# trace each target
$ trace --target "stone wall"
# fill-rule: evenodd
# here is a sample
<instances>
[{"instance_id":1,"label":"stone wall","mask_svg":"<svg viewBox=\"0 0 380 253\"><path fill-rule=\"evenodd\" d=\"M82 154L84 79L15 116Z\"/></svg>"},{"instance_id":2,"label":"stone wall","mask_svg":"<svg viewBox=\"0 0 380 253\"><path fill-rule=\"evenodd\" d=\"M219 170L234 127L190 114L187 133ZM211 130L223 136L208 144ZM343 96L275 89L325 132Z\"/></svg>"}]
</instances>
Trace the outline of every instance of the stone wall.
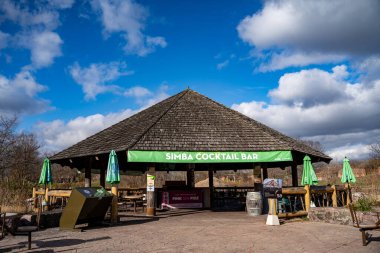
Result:
<instances>
[{"instance_id":1,"label":"stone wall","mask_svg":"<svg viewBox=\"0 0 380 253\"><path fill-rule=\"evenodd\" d=\"M310 209L308 216L311 221L331 223L335 224L348 225L352 225L352 220L350 212L348 208L342 207L315 207ZM359 221L363 224L372 224L376 223L377 219L377 214L370 212L361 212L357 211L356 213Z\"/></svg>"}]
</instances>

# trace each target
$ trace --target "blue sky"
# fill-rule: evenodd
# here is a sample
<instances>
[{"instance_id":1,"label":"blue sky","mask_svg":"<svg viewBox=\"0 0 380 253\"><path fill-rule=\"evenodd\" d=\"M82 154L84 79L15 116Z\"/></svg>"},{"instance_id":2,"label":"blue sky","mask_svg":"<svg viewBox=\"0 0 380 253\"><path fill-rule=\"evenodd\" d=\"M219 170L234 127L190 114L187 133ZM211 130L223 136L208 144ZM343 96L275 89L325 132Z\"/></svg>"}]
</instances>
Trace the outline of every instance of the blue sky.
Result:
<instances>
[{"instance_id":1,"label":"blue sky","mask_svg":"<svg viewBox=\"0 0 380 253\"><path fill-rule=\"evenodd\" d=\"M380 140L380 27L380 2L373 0L358 1L348 5L343 1L300 1L144 1L88 0L16 1L4 0L0 7L0 115L19 115L20 130L37 133L44 151L58 151L167 97L189 87L289 135L322 142L327 153L338 159L345 155L355 158L368 157L368 145Z\"/></svg>"}]
</instances>

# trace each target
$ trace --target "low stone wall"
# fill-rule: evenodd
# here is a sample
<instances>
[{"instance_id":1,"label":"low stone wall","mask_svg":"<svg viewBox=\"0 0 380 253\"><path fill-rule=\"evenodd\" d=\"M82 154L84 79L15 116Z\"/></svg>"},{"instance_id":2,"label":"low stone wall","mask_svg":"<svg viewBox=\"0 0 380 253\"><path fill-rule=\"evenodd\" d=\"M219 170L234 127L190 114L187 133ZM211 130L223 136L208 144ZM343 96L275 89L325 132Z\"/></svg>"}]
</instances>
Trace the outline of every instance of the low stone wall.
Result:
<instances>
[{"instance_id":1,"label":"low stone wall","mask_svg":"<svg viewBox=\"0 0 380 253\"><path fill-rule=\"evenodd\" d=\"M348 225L352 225L352 220L350 212L348 208L342 207L317 207L313 208L310 208L308 216L311 221L331 223L335 224ZM377 220L377 214L370 212L361 212L357 211L356 213L359 221L363 224L374 224Z\"/></svg>"},{"instance_id":2,"label":"low stone wall","mask_svg":"<svg viewBox=\"0 0 380 253\"><path fill-rule=\"evenodd\" d=\"M342 207L332 208L334 207L316 207L314 208L310 208L308 216L311 221L323 222L337 224L348 225L352 225L352 221L349 209Z\"/></svg>"}]
</instances>

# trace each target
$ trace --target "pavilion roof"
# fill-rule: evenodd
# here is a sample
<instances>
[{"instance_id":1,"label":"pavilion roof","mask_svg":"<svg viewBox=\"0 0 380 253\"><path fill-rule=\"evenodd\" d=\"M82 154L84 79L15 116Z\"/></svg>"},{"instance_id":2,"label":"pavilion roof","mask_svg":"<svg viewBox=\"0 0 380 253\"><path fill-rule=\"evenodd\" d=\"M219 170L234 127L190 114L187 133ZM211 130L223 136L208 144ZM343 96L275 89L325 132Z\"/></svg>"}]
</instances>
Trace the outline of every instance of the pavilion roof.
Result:
<instances>
[{"instance_id":1,"label":"pavilion roof","mask_svg":"<svg viewBox=\"0 0 380 253\"><path fill-rule=\"evenodd\" d=\"M310 155L316 159L329 162L331 158L319 151L314 149L303 143L285 135L269 127L190 89L187 89L175 95L93 135L62 151L51 157L52 161L104 154L108 154L112 149L119 152L128 150L171 151L255 151L288 150Z\"/></svg>"}]
</instances>

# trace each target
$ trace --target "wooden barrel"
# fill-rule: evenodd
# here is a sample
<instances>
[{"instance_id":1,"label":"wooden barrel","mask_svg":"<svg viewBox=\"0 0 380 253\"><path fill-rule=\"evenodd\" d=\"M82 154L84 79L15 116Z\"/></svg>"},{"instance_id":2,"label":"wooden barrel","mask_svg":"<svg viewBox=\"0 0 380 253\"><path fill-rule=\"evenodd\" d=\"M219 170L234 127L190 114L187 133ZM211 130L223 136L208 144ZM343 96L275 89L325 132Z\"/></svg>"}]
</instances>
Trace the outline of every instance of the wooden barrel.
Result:
<instances>
[{"instance_id":1,"label":"wooden barrel","mask_svg":"<svg viewBox=\"0 0 380 253\"><path fill-rule=\"evenodd\" d=\"M262 214L262 209L263 205L261 192L247 192L246 201L246 208L248 215L253 216L257 216Z\"/></svg>"}]
</instances>

